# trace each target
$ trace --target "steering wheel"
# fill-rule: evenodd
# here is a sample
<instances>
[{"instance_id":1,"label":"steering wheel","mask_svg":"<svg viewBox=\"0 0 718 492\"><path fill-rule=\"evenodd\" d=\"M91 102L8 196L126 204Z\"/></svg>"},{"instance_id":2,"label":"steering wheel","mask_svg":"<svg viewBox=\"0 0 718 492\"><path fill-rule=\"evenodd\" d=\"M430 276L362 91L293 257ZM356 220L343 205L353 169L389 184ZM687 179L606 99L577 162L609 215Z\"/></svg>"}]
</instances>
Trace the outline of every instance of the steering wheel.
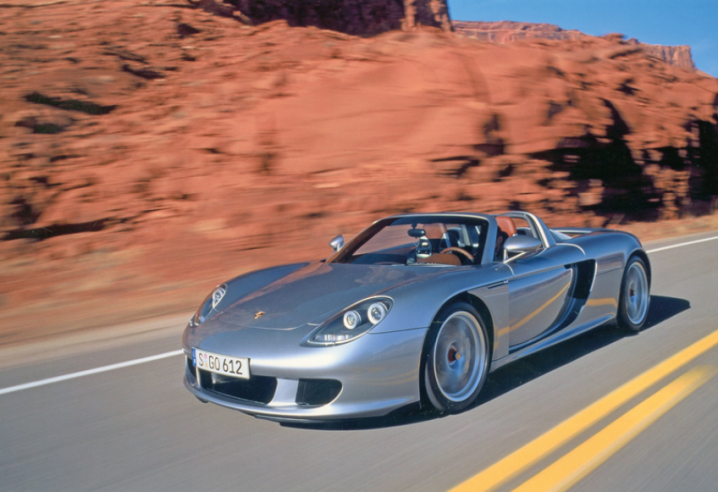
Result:
<instances>
[{"instance_id":1,"label":"steering wheel","mask_svg":"<svg viewBox=\"0 0 718 492\"><path fill-rule=\"evenodd\" d=\"M448 253L456 253L460 254L464 256L473 263L475 260L473 255L463 249L459 247L449 247L444 249L440 252L441 254Z\"/></svg>"}]
</instances>

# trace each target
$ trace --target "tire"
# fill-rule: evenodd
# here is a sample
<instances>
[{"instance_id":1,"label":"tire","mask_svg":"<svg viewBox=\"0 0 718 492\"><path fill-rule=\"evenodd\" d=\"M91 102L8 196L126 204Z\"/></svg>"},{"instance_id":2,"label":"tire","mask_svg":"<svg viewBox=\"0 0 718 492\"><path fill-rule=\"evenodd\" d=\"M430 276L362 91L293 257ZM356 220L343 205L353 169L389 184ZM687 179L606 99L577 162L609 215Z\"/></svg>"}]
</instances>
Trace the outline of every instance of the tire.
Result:
<instances>
[{"instance_id":1,"label":"tire","mask_svg":"<svg viewBox=\"0 0 718 492\"><path fill-rule=\"evenodd\" d=\"M650 290L645 263L638 256L633 256L629 260L625 268L621 288L617 317L617 323L620 328L630 332L639 332L645 324L647 318L650 301Z\"/></svg>"},{"instance_id":2,"label":"tire","mask_svg":"<svg viewBox=\"0 0 718 492\"><path fill-rule=\"evenodd\" d=\"M468 303L455 303L441 310L434 321L428 334L424 348L424 358L423 385L426 398L437 411L450 413L456 413L468 407L476 398L480 392L489 371L491 349L485 324L476 310Z\"/></svg>"}]
</instances>

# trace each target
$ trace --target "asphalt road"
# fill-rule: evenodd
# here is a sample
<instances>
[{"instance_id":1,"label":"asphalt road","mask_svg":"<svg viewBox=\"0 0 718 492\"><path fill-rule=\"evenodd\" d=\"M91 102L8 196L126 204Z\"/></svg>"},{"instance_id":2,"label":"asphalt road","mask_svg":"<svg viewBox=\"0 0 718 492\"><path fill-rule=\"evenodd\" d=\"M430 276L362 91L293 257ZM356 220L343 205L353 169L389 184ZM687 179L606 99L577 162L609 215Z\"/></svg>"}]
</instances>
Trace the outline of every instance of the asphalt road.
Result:
<instances>
[{"instance_id":1,"label":"asphalt road","mask_svg":"<svg viewBox=\"0 0 718 492\"><path fill-rule=\"evenodd\" d=\"M195 400L182 386L183 358L176 356L0 395L0 491L159 491L163 490L234 491L412 490L447 491L488 469L477 481L465 484L473 490L488 472L495 479L496 461L513 469L495 490L513 490L521 485L527 490L626 491L714 491L718 489L718 377L709 378L718 366L718 346L698 341L718 330L718 239L650 253L654 274L649 326L637 336L626 336L609 327L597 330L492 374L477 405L459 415L439 418L418 414L342 427L315 429L285 427ZM30 354L0 369L0 389L179 349L180 325L149 339L122 338L96 350L56 355L51 345L37 346L45 354ZM700 349L651 383L639 387L629 382L697 341ZM628 383L636 391L586 424L584 410ZM525 467L517 467L518 455L509 456L536 439L533 460ZM717 232L649 244L648 250L697 239L718 236ZM557 442L555 426L564 429L583 418L583 424ZM677 387L673 399L661 406L650 406ZM552 483L566 474L563 484ZM536 480L548 479L540 488Z\"/></svg>"}]
</instances>

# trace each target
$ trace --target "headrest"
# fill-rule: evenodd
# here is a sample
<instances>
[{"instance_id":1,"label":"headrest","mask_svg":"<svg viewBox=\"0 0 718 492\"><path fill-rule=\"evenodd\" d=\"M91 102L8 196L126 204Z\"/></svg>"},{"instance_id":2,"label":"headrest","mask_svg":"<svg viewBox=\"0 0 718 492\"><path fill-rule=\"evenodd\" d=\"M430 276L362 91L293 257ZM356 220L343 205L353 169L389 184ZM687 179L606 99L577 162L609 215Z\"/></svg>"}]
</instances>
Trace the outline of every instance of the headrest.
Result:
<instances>
[{"instance_id":1,"label":"headrest","mask_svg":"<svg viewBox=\"0 0 718 492\"><path fill-rule=\"evenodd\" d=\"M426 232L426 236L430 239L440 239L446 231L446 226L442 223L436 223L432 224L424 224L423 227Z\"/></svg>"}]
</instances>

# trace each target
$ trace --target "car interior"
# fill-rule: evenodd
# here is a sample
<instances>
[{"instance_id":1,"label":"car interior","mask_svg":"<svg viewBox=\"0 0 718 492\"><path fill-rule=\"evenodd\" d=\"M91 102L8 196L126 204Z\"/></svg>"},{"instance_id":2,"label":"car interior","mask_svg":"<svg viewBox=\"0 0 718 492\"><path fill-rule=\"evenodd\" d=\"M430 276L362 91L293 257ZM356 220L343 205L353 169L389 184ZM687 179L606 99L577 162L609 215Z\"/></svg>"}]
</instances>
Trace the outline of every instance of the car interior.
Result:
<instances>
[{"instance_id":1,"label":"car interior","mask_svg":"<svg viewBox=\"0 0 718 492\"><path fill-rule=\"evenodd\" d=\"M352 241L348 247L342 248L329 262L361 264L459 266L475 265L481 262L484 247L493 247L493 262L504 262L518 256L525 257L527 252L509 254L503 244L513 236L529 236L540 240L538 226L529 218L516 213L496 216L498 230L496 240L492 245L485 245L489 223L485 219L468 217L417 216L387 219L376 223ZM528 254L533 255L543 249L539 248ZM565 240L562 236L556 240ZM555 238L557 233L551 231Z\"/></svg>"},{"instance_id":2,"label":"car interior","mask_svg":"<svg viewBox=\"0 0 718 492\"><path fill-rule=\"evenodd\" d=\"M416 265L455 266L473 265L479 263L482 255L488 223L484 220L467 219L449 223L434 219L419 220L411 222L388 224L376 231L374 235L369 237L353 252L347 252L347 256L338 258L340 262L367 264L393 264Z\"/></svg>"}]
</instances>

